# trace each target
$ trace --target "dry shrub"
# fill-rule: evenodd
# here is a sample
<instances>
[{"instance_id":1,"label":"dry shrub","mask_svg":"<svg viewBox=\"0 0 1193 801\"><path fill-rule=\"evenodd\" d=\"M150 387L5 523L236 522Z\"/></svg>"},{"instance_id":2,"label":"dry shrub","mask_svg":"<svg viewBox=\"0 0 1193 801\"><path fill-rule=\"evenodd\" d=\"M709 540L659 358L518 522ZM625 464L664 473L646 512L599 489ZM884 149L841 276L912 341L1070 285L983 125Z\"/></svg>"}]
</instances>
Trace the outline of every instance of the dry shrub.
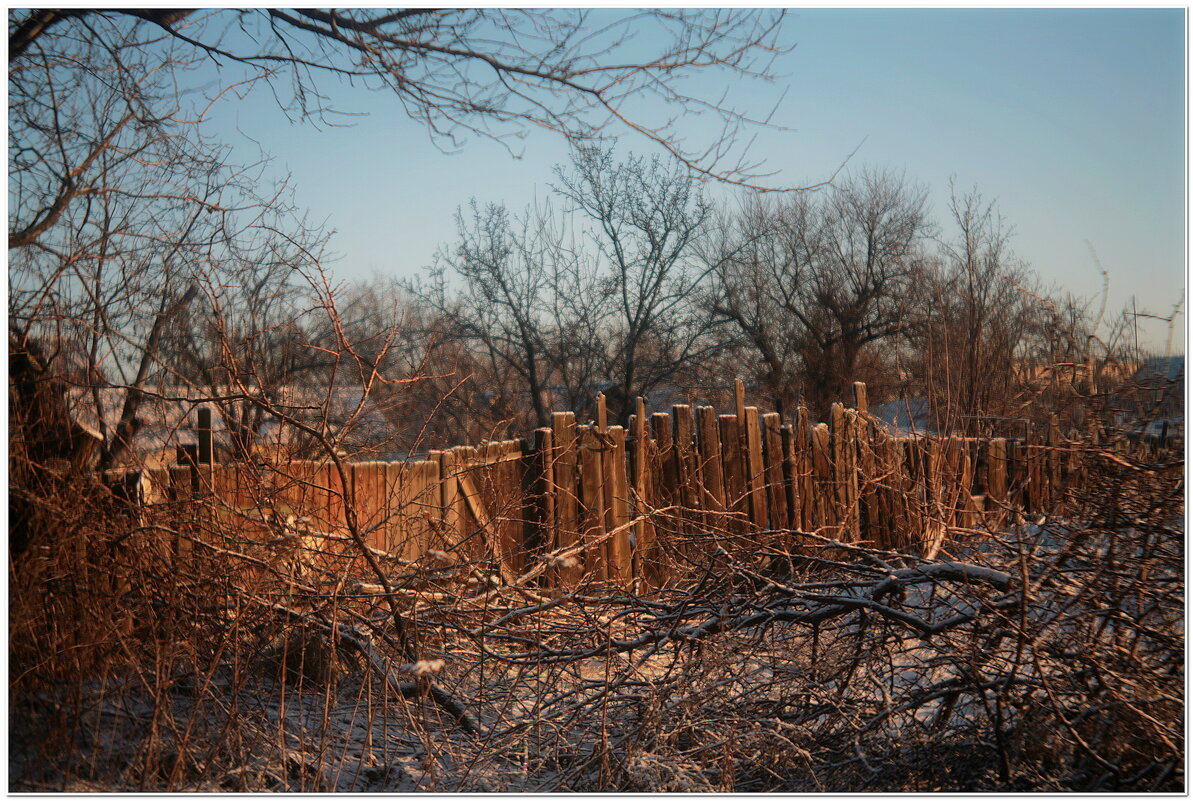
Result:
<instances>
[{"instance_id":1,"label":"dry shrub","mask_svg":"<svg viewBox=\"0 0 1193 801\"><path fill-rule=\"evenodd\" d=\"M774 532L760 542L730 531L696 532L678 515L656 517L670 578L663 587L631 593L589 581L564 594L539 585L533 566L513 583L492 582L493 565L437 552L411 562L378 556L391 590L385 594L351 542L321 543L296 573L294 557L197 503L164 506L149 517L97 498L101 490L89 482L61 481L22 559L10 563L12 790L436 791L1170 791L1183 789L1183 463L1167 454L1081 446L1086 480L1058 513L959 538L933 561L835 541L826 534Z\"/></svg>"}]
</instances>

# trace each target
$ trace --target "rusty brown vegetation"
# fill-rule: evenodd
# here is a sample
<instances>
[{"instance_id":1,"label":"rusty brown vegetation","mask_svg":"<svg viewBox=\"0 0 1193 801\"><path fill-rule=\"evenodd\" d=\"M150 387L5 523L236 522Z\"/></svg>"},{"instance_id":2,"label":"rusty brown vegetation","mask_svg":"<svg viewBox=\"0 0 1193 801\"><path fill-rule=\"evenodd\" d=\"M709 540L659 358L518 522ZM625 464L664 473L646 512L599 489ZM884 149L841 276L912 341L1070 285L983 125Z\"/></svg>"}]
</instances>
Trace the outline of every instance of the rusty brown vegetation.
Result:
<instances>
[{"instance_id":1,"label":"rusty brown vegetation","mask_svg":"<svg viewBox=\"0 0 1193 801\"><path fill-rule=\"evenodd\" d=\"M855 480L859 514L801 526L758 525L775 514L764 465L762 518L724 468L725 511L684 499L710 494L708 462L686 475L681 445L673 446L671 468L606 483L610 474L583 456L573 464L574 492L543 493L545 475L554 483L570 464L568 452L542 436L527 458L505 458L508 448L451 452L456 503L427 513L446 493L442 472L379 512L376 488L359 478L376 472L338 457L331 441L319 476L297 462L261 463L229 470L200 466L170 470L175 483L129 503L91 475L47 471L56 483L29 497L28 546L11 560L12 743L14 790L499 791L1147 790L1183 787L1183 462L1173 450L1101 432L1056 444L1065 478L1054 491L1031 497L1028 486L1050 471L1047 451L1036 469L985 495L982 512L908 486L866 482L865 453L826 449L829 473L814 482L825 505L849 503L837 490ZM888 541L883 521L866 513L890 509L864 490L887 488L920 500L901 532L921 536ZM675 480L668 497L632 493L639 476ZM657 432L643 456L658 461Z\"/></svg>"},{"instance_id":2,"label":"rusty brown vegetation","mask_svg":"<svg viewBox=\"0 0 1193 801\"><path fill-rule=\"evenodd\" d=\"M674 33L654 59L610 67L582 12L475 10L28 10L10 13L9 404L9 790L39 791L1179 791L1184 789L1183 374L1127 345L1137 317L1110 323L1084 301L1043 289L1011 255L998 212L976 194L952 194L948 232L930 230L923 191L892 173L862 169L815 193L718 207L695 178L753 187L757 179L722 150L689 149L668 130L626 116L646 91L674 108L706 107L671 77L704 66L767 78L782 14L705 10L632 14L606 30L613 49L646 23ZM421 283L338 284L322 267L327 236L201 133L210 96L187 79L211 58L246 71L224 94L268 85L296 117L323 117L325 80L364 79L395 94L435 138L473 132L504 139L534 125L563 133L577 148L557 179L569 213L476 206L460 218L459 238ZM622 125L672 160L614 156L594 141ZM892 429L876 408L896 399L903 412ZM719 108L730 135L751 119Z\"/></svg>"}]
</instances>

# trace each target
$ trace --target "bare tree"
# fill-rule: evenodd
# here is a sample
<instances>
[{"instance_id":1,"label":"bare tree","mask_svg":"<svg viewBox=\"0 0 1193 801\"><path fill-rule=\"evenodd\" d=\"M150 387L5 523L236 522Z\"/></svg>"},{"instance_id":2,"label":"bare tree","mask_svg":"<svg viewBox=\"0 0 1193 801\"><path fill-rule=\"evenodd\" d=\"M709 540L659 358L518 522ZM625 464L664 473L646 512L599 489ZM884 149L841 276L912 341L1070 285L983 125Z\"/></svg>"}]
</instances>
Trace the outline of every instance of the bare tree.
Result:
<instances>
[{"instance_id":1,"label":"bare tree","mask_svg":"<svg viewBox=\"0 0 1193 801\"><path fill-rule=\"evenodd\" d=\"M18 339L70 340L124 392L115 424L110 424L100 386L91 386L99 431L104 441L99 466L114 466L126 455L147 385L167 376L159 356L172 324L199 302L210 306L229 285L277 292L276 276L317 261L323 235L306 227L285 202L285 187L261 191L258 171L226 165L224 149L207 142L192 115L197 95L178 91L177 76L196 66L166 34L99 15L81 16L23 45L10 61L10 321Z\"/></svg>"},{"instance_id":2,"label":"bare tree","mask_svg":"<svg viewBox=\"0 0 1193 801\"><path fill-rule=\"evenodd\" d=\"M668 169L660 160L631 157L618 163L610 151L578 150L570 170L559 168L557 192L573 206L558 214L547 203L516 218L503 206L472 204L470 215L460 214L458 243L441 253L430 282L411 288L450 323L454 338L468 345L489 395L509 418L519 418L528 409L537 425L547 425L552 400L589 415L596 392L603 389L616 418L627 414L632 398L691 374L701 359L721 348L709 313L696 302L697 288L709 269L697 256L712 209L683 169Z\"/></svg>"},{"instance_id":3,"label":"bare tree","mask_svg":"<svg viewBox=\"0 0 1193 801\"><path fill-rule=\"evenodd\" d=\"M711 268L700 259L700 245L712 216L712 206L684 170L670 168L660 160L632 156L618 163L610 150L578 149L570 172L557 167L558 190L591 225L590 239L601 265L602 278L609 307L605 373L615 384L611 395L613 412L621 417L628 413L633 399L678 378L688 367L720 348L720 343L709 335L716 323L697 301L697 290Z\"/></svg>"},{"instance_id":4,"label":"bare tree","mask_svg":"<svg viewBox=\"0 0 1193 801\"><path fill-rule=\"evenodd\" d=\"M800 196L781 206L772 200L758 197L747 198L736 212L722 212L712 229L704 259L714 268L706 288L707 303L712 312L728 323L727 333L736 341L741 360L737 370L755 365L753 378L778 408L793 409L800 397L799 322L784 307L780 285L791 280L798 268L792 261L799 258L799 250L792 248L788 238L793 230L807 230L807 216L812 210L812 199Z\"/></svg>"},{"instance_id":5,"label":"bare tree","mask_svg":"<svg viewBox=\"0 0 1193 801\"><path fill-rule=\"evenodd\" d=\"M928 229L924 192L893 173L868 170L827 189L823 195L798 195L778 204L747 204L730 234L707 259L716 267L710 304L717 315L731 323L764 364L763 382L776 400L788 402L797 394L791 383L802 378L803 398L822 415L831 402L844 399L852 380L867 377L859 374L867 346L892 337L906 323L906 292L923 261L921 241Z\"/></svg>"},{"instance_id":6,"label":"bare tree","mask_svg":"<svg viewBox=\"0 0 1193 801\"><path fill-rule=\"evenodd\" d=\"M515 220L504 205L489 204L482 209L473 199L467 217L462 210L457 213L458 241L452 248L440 251L430 284L412 288L438 312L450 318L460 341L469 343L487 364L486 383L491 393L513 392L503 405L509 413L517 416L521 409L531 408L536 426L548 426L550 407L548 383L564 369L560 347L561 330L575 322L552 315L560 308L563 276L580 277L577 255L565 245L550 208L531 209ZM450 292L443 276L447 270L463 282L458 293Z\"/></svg>"},{"instance_id":7,"label":"bare tree","mask_svg":"<svg viewBox=\"0 0 1193 801\"><path fill-rule=\"evenodd\" d=\"M542 127L582 144L623 127L652 142L698 176L748 184L753 175L726 152L749 119L726 105L687 92L684 73L724 70L728 76L769 78L768 60L777 53L782 12L692 11L625 13L515 10L133 10L35 9L10 13L10 313L20 340L33 335L83 342L94 365L104 365L114 385L128 388L118 422L105 436L104 465L117 463L126 450L146 384L183 365L162 363L161 348L184 318L207 319L206 330L226 333L217 340L256 345L285 363L253 378L262 387L295 370L283 354L307 350L278 344L298 341L296 330L258 310L236 322L211 316L237 313L234 297L278 297L287 269L319 263L325 236L285 205L285 191L259 191L260 173L227 164L225 149L205 139L203 122L213 106L265 85L296 119L331 120L330 82L359 82L392 95L442 146L457 147L472 133L512 143L529 128ZM683 143L677 127L649 115L664 106L713 110L727 127L707 150ZM221 361L190 354L190 372ZM214 85L199 70L213 64L220 72ZM655 43L645 55L635 38L649 35ZM666 103L638 105L647 96Z\"/></svg>"},{"instance_id":8,"label":"bare tree","mask_svg":"<svg viewBox=\"0 0 1193 801\"><path fill-rule=\"evenodd\" d=\"M295 116L323 118L334 113L319 79L328 77L392 91L409 115L424 124L432 138L448 147L458 147L469 133L506 141L520 137L528 125L552 130L580 143L623 129L653 143L701 176L750 185L758 173L736 149L741 128L757 123L729 105L711 88L708 97L692 93L681 75L723 69L736 76L773 80L769 64L787 48L779 44L783 12L726 9L647 11L628 13L569 9L412 9L285 9L192 11L41 9L13 13L10 18L10 64L24 60L79 30L113 28L166 36L193 58L240 67L245 80L268 82L292 97L278 96ZM678 121L684 110L715 114L724 128L706 143L686 144ZM77 179L61 183L67 195L83 184ZM652 42L644 52L639 40Z\"/></svg>"},{"instance_id":9,"label":"bare tree","mask_svg":"<svg viewBox=\"0 0 1193 801\"><path fill-rule=\"evenodd\" d=\"M922 261L919 245L927 227L925 190L913 186L894 173L867 171L828 192L821 222L820 242L807 275L795 286L795 295L786 305L803 326L802 357L810 401L822 411L830 401L843 399L853 379L864 346L892 337L902 327L906 313L905 292Z\"/></svg>"},{"instance_id":10,"label":"bare tree","mask_svg":"<svg viewBox=\"0 0 1193 801\"><path fill-rule=\"evenodd\" d=\"M1034 282L1027 270L1012 254L1009 247L1010 230L992 202L985 201L976 189L962 196L952 187L949 208L952 236L940 242L939 255L923 272L914 289L915 307L914 322L904 329L912 348L906 363L918 391L933 399L942 429L964 417L1005 416L1014 412L1024 363L1038 317L1036 303L1022 290Z\"/></svg>"}]
</instances>

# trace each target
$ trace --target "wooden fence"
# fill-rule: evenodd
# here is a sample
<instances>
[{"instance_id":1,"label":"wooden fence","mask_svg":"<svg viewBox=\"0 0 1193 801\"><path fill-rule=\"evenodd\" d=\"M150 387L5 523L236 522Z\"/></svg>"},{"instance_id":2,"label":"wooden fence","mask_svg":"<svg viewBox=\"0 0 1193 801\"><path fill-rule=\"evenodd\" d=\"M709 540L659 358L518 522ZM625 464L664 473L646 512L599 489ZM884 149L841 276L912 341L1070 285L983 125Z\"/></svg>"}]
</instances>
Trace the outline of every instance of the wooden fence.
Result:
<instances>
[{"instance_id":1,"label":"wooden fence","mask_svg":"<svg viewBox=\"0 0 1193 801\"><path fill-rule=\"evenodd\" d=\"M1042 441L894 435L866 412L865 385L855 385L855 409L834 404L828 423L813 423L802 406L790 421L747 404L739 381L734 413L719 414L710 406L679 405L647 416L641 398L627 428L608 424L602 397L596 422L578 425L572 412L554 412L551 427L534 430L533 437L432 451L425 460L398 462L307 462L181 466L152 472L154 503L167 504L200 496L238 534L258 541L283 542L297 531L345 543L354 529L369 547L392 558L416 560L435 550L491 567L508 581L539 564L548 566L535 581L541 585L572 587L583 579L613 584L658 586L717 546L742 547L742 542L797 555L811 532L842 542L934 554L950 531L978 525L983 515L1049 509L1082 474L1077 453L1063 447L1055 423Z\"/></svg>"}]
</instances>

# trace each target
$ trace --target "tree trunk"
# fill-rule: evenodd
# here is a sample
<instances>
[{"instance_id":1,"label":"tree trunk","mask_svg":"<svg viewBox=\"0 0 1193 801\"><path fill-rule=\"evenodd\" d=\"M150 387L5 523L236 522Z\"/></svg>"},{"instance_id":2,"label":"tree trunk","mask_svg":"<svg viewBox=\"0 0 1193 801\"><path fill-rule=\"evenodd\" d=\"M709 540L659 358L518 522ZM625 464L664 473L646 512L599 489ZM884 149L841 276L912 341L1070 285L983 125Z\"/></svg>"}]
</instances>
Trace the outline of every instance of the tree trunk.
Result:
<instances>
[{"instance_id":1,"label":"tree trunk","mask_svg":"<svg viewBox=\"0 0 1193 801\"><path fill-rule=\"evenodd\" d=\"M152 364L155 360L162 335L169 320L187 307L198 293L198 284L192 284L180 299L170 307L166 307L166 299L163 299L163 307L156 317L145 345L137 375L133 383L128 387L120 421L117 426L115 433L100 459L99 466L100 471L108 469L120 460L131 449L131 441L138 426L136 416L143 398L143 387Z\"/></svg>"}]
</instances>

